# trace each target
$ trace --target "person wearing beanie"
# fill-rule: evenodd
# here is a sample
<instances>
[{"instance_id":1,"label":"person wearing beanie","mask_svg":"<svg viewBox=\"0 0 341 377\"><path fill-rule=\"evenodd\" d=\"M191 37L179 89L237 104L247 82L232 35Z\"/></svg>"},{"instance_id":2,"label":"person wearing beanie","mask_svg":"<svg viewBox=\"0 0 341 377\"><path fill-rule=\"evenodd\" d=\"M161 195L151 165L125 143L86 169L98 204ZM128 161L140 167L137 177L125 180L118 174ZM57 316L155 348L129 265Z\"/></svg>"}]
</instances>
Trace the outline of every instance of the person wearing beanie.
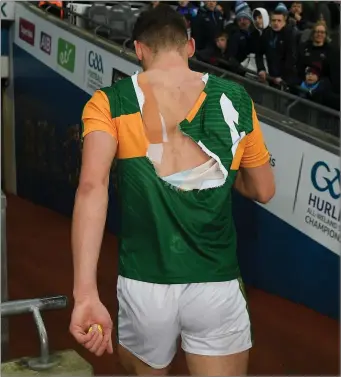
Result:
<instances>
[{"instance_id":1,"label":"person wearing beanie","mask_svg":"<svg viewBox=\"0 0 341 377\"><path fill-rule=\"evenodd\" d=\"M284 3L280 2L275 8L274 12L277 12L282 14L287 18L289 14L289 12L287 8Z\"/></svg>"},{"instance_id":2,"label":"person wearing beanie","mask_svg":"<svg viewBox=\"0 0 341 377\"><path fill-rule=\"evenodd\" d=\"M248 58L251 53L255 52L256 48L256 44L254 38L254 31L253 24L252 13L250 8L246 2L242 2L237 4L235 8L236 12L235 21L237 25L237 29L230 38L228 45L227 54L228 62L232 71L241 75L245 75L245 71L241 64Z\"/></svg>"},{"instance_id":3,"label":"person wearing beanie","mask_svg":"<svg viewBox=\"0 0 341 377\"><path fill-rule=\"evenodd\" d=\"M313 64L305 67L305 78L302 82L299 87L298 95L303 98L313 101L322 105L330 107L334 107L332 103L336 101L331 91L331 85L330 81L326 78L321 76L322 73L320 64Z\"/></svg>"},{"instance_id":4,"label":"person wearing beanie","mask_svg":"<svg viewBox=\"0 0 341 377\"><path fill-rule=\"evenodd\" d=\"M248 29L253 20L252 19L252 13L250 8L247 3L241 3L238 12L235 13L235 18L240 29Z\"/></svg>"},{"instance_id":5,"label":"person wearing beanie","mask_svg":"<svg viewBox=\"0 0 341 377\"><path fill-rule=\"evenodd\" d=\"M311 95L313 91L317 89L320 83L321 70L319 66L315 65L311 65L313 66L307 66L305 70L305 80L301 83L300 88L304 90L310 94Z\"/></svg>"},{"instance_id":6,"label":"person wearing beanie","mask_svg":"<svg viewBox=\"0 0 341 377\"><path fill-rule=\"evenodd\" d=\"M236 14L244 10L249 7L248 3L244 1L236 1L235 8L235 14Z\"/></svg>"}]
</instances>

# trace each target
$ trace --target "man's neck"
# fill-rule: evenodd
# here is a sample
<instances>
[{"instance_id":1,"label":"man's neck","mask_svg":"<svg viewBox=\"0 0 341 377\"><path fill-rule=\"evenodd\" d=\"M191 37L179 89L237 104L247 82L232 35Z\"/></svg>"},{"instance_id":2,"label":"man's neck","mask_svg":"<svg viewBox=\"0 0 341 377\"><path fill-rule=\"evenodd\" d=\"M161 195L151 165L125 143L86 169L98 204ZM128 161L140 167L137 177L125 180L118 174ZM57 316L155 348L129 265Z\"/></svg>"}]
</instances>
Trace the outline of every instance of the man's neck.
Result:
<instances>
[{"instance_id":1,"label":"man's neck","mask_svg":"<svg viewBox=\"0 0 341 377\"><path fill-rule=\"evenodd\" d=\"M170 51L168 52L164 52L157 55L154 59L152 63L148 66L147 70L158 70L181 69L188 69L188 63L178 52L174 51Z\"/></svg>"}]
</instances>

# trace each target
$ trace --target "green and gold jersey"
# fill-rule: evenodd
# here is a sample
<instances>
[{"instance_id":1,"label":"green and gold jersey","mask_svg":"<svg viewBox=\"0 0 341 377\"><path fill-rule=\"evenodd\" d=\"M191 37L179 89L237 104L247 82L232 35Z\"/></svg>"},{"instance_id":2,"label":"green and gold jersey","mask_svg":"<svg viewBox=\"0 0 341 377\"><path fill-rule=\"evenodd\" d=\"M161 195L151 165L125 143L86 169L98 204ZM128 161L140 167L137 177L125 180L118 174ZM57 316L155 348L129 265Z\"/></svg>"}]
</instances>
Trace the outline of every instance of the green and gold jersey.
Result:
<instances>
[{"instance_id":1,"label":"green and gold jersey","mask_svg":"<svg viewBox=\"0 0 341 377\"><path fill-rule=\"evenodd\" d=\"M232 217L231 189L239 167L251 168L265 164L269 159L252 101L247 93L240 85L212 75L205 75L205 88L187 117L179 125L181 131L194 140L206 153L217 161L224 175L224 180L219 186L202 189L185 190L177 189L158 176L153 165L147 156L149 143L146 137L142 120L143 94L139 86L136 75L120 81L108 88L96 91L85 107L82 119L84 128L83 137L94 131L105 131L117 140L116 169L120 228L119 237L119 274L125 277L146 282L166 284L223 281L235 279L240 275L236 252L236 234Z\"/></svg>"}]
</instances>

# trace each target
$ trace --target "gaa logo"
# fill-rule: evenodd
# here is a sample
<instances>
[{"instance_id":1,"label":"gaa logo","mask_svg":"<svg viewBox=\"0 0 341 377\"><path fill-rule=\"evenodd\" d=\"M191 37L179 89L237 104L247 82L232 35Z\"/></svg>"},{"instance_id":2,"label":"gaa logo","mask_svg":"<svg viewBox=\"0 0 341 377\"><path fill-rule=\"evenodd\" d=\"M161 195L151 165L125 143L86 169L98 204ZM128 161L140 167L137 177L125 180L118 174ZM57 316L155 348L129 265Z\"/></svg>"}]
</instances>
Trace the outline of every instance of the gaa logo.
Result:
<instances>
[{"instance_id":1,"label":"gaa logo","mask_svg":"<svg viewBox=\"0 0 341 377\"><path fill-rule=\"evenodd\" d=\"M88 66L92 68L100 73L103 73L103 61L101 55L93 51L90 51L88 55Z\"/></svg>"},{"instance_id":2,"label":"gaa logo","mask_svg":"<svg viewBox=\"0 0 341 377\"><path fill-rule=\"evenodd\" d=\"M51 54L51 36L43 32L41 32L40 47L41 50L49 55Z\"/></svg>"},{"instance_id":3,"label":"gaa logo","mask_svg":"<svg viewBox=\"0 0 341 377\"><path fill-rule=\"evenodd\" d=\"M339 199L341 195L340 190L340 169L336 168L331 169L328 164L323 161L317 161L313 166L311 172L311 181L315 189L320 192L329 192L330 196L335 200Z\"/></svg>"}]
</instances>

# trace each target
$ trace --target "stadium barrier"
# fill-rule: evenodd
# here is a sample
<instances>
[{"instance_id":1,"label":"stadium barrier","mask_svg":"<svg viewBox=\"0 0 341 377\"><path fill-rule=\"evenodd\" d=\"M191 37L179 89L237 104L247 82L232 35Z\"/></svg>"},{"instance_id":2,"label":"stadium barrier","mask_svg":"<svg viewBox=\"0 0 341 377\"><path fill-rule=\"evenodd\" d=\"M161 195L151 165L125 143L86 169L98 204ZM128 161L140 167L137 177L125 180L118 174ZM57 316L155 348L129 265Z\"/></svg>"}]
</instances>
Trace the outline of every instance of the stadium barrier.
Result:
<instances>
[{"instance_id":1,"label":"stadium barrier","mask_svg":"<svg viewBox=\"0 0 341 377\"><path fill-rule=\"evenodd\" d=\"M94 375L91 365L82 358L73 350L67 350L51 354L49 351L49 345L47 331L40 311L63 309L67 306L67 296L59 296L19 300L3 302L1 306L1 315L2 319L11 316L28 313L32 313L38 331L40 342L40 357L25 357L18 360L14 360L7 362L1 364L1 375L7 377L14 376L49 375L54 376L58 375L69 376L73 375L88 376Z\"/></svg>"}]
</instances>

